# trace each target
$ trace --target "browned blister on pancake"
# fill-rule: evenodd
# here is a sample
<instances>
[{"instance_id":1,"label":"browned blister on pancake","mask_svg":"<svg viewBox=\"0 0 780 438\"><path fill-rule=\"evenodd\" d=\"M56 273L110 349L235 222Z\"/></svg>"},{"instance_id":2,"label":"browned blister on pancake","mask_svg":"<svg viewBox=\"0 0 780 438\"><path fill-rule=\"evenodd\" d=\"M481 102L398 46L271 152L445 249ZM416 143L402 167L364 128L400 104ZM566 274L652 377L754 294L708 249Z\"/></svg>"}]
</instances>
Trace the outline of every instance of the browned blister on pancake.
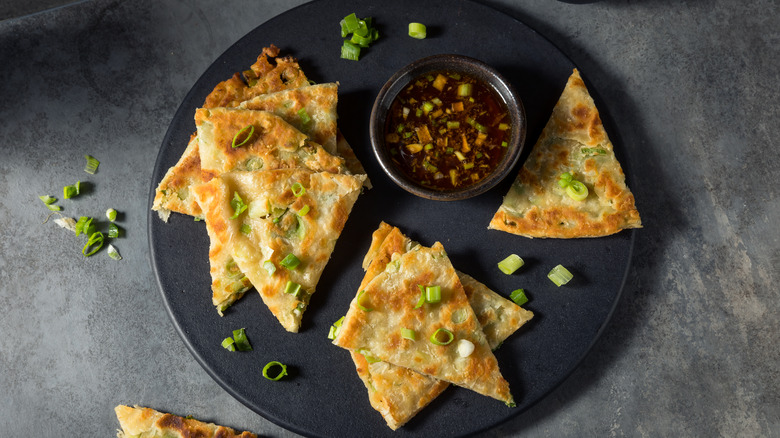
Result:
<instances>
[{"instance_id":1,"label":"browned blister on pancake","mask_svg":"<svg viewBox=\"0 0 780 438\"><path fill-rule=\"evenodd\" d=\"M597 109L578 71L575 69L530 155L491 221L489 227L528 237L568 238L605 236L616 233L623 229L641 227L641 220L635 205L634 197L625 182L625 176L613 150L613 146L605 131ZM587 198L581 201L572 199L558 183L560 176L566 172L572 174L573 178L585 184L589 190Z\"/></svg>"},{"instance_id":2,"label":"browned blister on pancake","mask_svg":"<svg viewBox=\"0 0 780 438\"><path fill-rule=\"evenodd\" d=\"M463 287L441 244L437 243L430 248L416 246L388 263L386 269L369 281L353 301L333 344L355 351L366 352L377 359L465 387L508 403L512 403L509 385L500 373L497 362L483 333L476 315L469 304ZM427 303L415 309L420 295L419 285L441 287L441 299L440 303ZM453 335L453 341L446 345L437 345L429 339L439 329L449 330ZM458 343L464 340L472 343L475 349L468 357L461 357L458 352ZM402 336L402 329L415 330L416 340L410 340Z\"/></svg>"},{"instance_id":3,"label":"browned blister on pancake","mask_svg":"<svg viewBox=\"0 0 780 438\"><path fill-rule=\"evenodd\" d=\"M206 224L213 241L212 246L218 246L220 255L227 253L258 291L264 302L287 331L298 332L301 317L327 263L361 189L364 175L356 176L298 169L280 169L263 171L237 171L225 173L193 189L206 218ZM237 195L248 208L236 217L231 202ZM291 269L280 264L291 253L300 263ZM293 292L286 286L289 281L301 286L299 290ZM270 271L266 262L270 262L273 267Z\"/></svg>"},{"instance_id":4,"label":"browned blister on pancake","mask_svg":"<svg viewBox=\"0 0 780 438\"><path fill-rule=\"evenodd\" d=\"M238 432L231 428L210 423L206 423L195 419L182 417L167 413L163 413L146 407L120 405L115 407L115 412L120 423L121 430L117 431L117 438L154 438L161 437L184 438L257 438L256 434L249 432Z\"/></svg>"},{"instance_id":5,"label":"browned blister on pancake","mask_svg":"<svg viewBox=\"0 0 780 438\"><path fill-rule=\"evenodd\" d=\"M324 171L334 173L346 173L343 159L330 154L321 146L271 112L226 108L201 109L196 110L195 121L198 132L202 177L204 182L225 172L233 170L260 170L302 167L316 171ZM241 143L248 136L248 140L236 148L232 145ZM238 137L240 141L233 141Z\"/></svg>"}]
</instances>

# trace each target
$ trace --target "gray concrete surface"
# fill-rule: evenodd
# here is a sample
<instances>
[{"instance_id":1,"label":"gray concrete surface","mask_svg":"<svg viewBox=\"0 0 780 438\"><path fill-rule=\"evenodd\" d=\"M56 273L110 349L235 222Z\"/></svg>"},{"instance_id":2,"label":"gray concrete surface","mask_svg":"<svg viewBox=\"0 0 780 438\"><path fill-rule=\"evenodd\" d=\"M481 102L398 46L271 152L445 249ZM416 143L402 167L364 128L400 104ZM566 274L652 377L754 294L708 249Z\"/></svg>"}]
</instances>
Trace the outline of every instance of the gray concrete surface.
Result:
<instances>
[{"instance_id":1,"label":"gray concrete surface","mask_svg":"<svg viewBox=\"0 0 780 438\"><path fill-rule=\"evenodd\" d=\"M645 227L638 235L628 282L611 324L580 367L551 395L524 414L483 436L575 437L584 436L780 436L780 324L778 284L780 280L780 205L775 178L780 161L775 140L780 137L780 19L777 0L726 1L608 0L582 5L547 0L493 1L487 3L528 23L560 47L584 70L620 129L621 141L642 151L628 167ZM225 392L193 360L165 314L149 263L146 235L147 194L153 164L170 119L191 85L218 55L249 30L302 1L94 0L47 12L0 22L0 301L0 436L113 436L117 425L112 408L119 403L145 403L273 437L295 436L250 411ZM110 206L125 213L120 223L128 233L117 245L125 260L116 263L104 256L83 260L73 237L44 221L47 212L37 195L51 194L61 198L60 188L81 178L94 185L87 202L60 201L68 215L100 215ZM91 177L82 172L86 152L104 158L99 173Z\"/></svg>"}]
</instances>

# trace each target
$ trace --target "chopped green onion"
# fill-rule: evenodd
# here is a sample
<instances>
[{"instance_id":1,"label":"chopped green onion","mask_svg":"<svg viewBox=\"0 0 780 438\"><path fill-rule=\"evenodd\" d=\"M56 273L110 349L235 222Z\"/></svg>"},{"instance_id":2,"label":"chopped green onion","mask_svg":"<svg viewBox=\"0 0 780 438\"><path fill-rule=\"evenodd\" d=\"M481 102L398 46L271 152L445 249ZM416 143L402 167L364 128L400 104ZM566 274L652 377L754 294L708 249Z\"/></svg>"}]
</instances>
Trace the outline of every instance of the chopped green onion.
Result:
<instances>
[{"instance_id":1,"label":"chopped green onion","mask_svg":"<svg viewBox=\"0 0 780 438\"><path fill-rule=\"evenodd\" d=\"M365 349L358 349L357 352L363 356L369 364L370 364L378 362L382 362L380 361L382 360L374 356L373 355L369 350Z\"/></svg>"},{"instance_id":2,"label":"chopped green onion","mask_svg":"<svg viewBox=\"0 0 780 438\"><path fill-rule=\"evenodd\" d=\"M414 341L416 338L416 334L414 330L406 328L402 328L401 331L401 336L406 339Z\"/></svg>"},{"instance_id":3,"label":"chopped green onion","mask_svg":"<svg viewBox=\"0 0 780 438\"><path fill-rule=\"evenodd\" d=\"M298 216L305 216L310 210L310 206L308 205L304 205L297 213Z\"/></svg>"},{"instance_id":4,"label":"chopped green onion","mask_svg":"<svg viewBox=\"0 0 780 438\"><path fill-rule=\"evenodd\" d=\"M502 141L501 146L504 147L508 147L508 142L504 141Z\"/></svg>"},{"instance_id":5,"label":"chopped green onion","mask_svg":"<svg viewBox=\"0 0 780 438\"><path fill-rule=\"evenodd\" d=\"M295 232L298 239L303 240L306 234L306 226L301 215L296 215L297 225Z\"/></svg>"},{"instance_id":6,"label":"chopped green onion","mask_svg":"<svg viewBox=\"0 0 780 438\"><path fill-rule=\"evenodd\" d=\"M426 302L431 303L437 303L441 301L441 287L437 285L435 286L428 286L425 288Z\"/></svg>"},{"instance_id":7,"label":"chopped green onion","mask_svg":"<svg viewBox=\"0 0 780 438\"><path fill-rule=\"evenodd\" d=\"M228 277L232 279L238 279L243 277L245 275L241 271L236 262L232 258L226 263L225 267Z\"/></svg>"},{"instance_id":8,"label":"chopped green onion","mask_svg":"<svg viewBox=\"0 0 780 438\"><path fill-rule=\"evenodd\" d=\"M61 211L62 207L57 205L50 204L46 207L51 211Z\"/></svg>"},{"instance_id":9,"label":"chopped green onion","mask_svg":"<svg viewBox=\"0 0 780 438\"><path fill-rule=\"evenodd\" d=\"M87 242L83 248L82 252L84 256L88 257L96 253L102 246L104 242L104 235L100 232L93 232L89 237Z\"/></svg>"},{"instance_id":10,"label":"chopped green onion","mask_svg":"<svg viewBox=\"0 0 780 438\"><path fill-rule=\"evenodd\" d=\"M570 184L573 179L572 173L566 172L560 175L558 183L560 187L565 188Z\"/></svg>"},{"instance_id":11,"label":"chopped green onion","mask_svg":"<svg viewBox=\"0 0 780 438\"><path fill-rule=\"evenodd\" d=\"M289 294L297 296L300 291L302 286L299 284L291 281L287 281L284 291L285 294Z\"/></svg>"},{"instance_id":12,"label":"chopped green onion","mask_svg":"<svg viewBox=\"0 0 780 438\"><path fill-rule=\"evenodd\" d=\"M588 148L586 147L581 149L581 153L584 155L604 155L608 152L605 149L601 148Z\"/></svg>"},{"instance_id":13,"label":"chopped green onion","mask_svg":"<svg viewBox=\"0 0 780 438\"><path fill-rule=\"evenodd\" d=\"M566 284L573 278L573 274L561 265L556 265L548 274L548 278L559 287Z\"/></svg>"},{"instance_id":14,"label":"chopped green onion","mask_svg":"<svg viewBox=\"0 0 780 438\"><path fill-rule=\"evenodd\" d=\"M588 197L589 191L586 185L581 182L577 180L572 180L566 187L566 192L569 197L577 201L583 201Z\"/></svg>"},{"instance_id":15,"label":"chopped green onion","mask_svg":"<svg viewBox=\"0 0 780 438\"><path fill-rule=\"evenodd\" d=\"M343 44L341 48L341 58L349 60L358 61L359 59L361 47L353 43L348 40L344 40Z\"/></svg>"},{"instance_id":16,"label":"chopped green onion","mask_svg":"<svg viewBox=\"0 0 780 438\"><path fill-rule=\"evenodd\" d=\"M95 227L92 223L93 218L89 217L80 217L76 225L76 236L81 234L90 235L94 233Z\"/></svg>"},{"instance_id":17,"label":"chopped green onion","mask_svg":"<svg viewBox=\"0 0 780 438\"><path fill-rule=\"evenodd\" d=\"M302 123L305 125L311 122L311 118L307 112L305 108L300 108L297 112L298 117L300 118Z\"/></svg>"},{"instance_id":18,"label":"chopped green onion","mask_svg":"<svg viewBox=\"0 0 780 438\"><path fill-rule=\"evenodd\" d=\"M421 307L425 302L426 298L425 293L425 289L423 285L417 285L420 290L420 296L417 303L414 308L417 309Z\"/></svg>"},{"instance_id":19,"label":"chopped green onion","mask_svg":"<svg viewBox=\"0 0 780 438\"><path fill-rule=\"evenodd\" d=\"M332 340L336 338L345 318L343 315L341 318L332 324L329 331L328 338Z\"/></svg>"},{"instance_id":20,"label":"chopped green onion","mask_svg":"<svg viewBox=\"0 0 780 438\"><path fill-rule=\"evenodd\" d=\"M53 204L58 199L48 195L42 195L44 196L39 196L39 200L40 199L47 205Z\"/></svg>"},{"instance_id":21,"label":"chopped green onion","mask_svg":"<svg viewBox=\"0 0 780 438\"><path fill-rule=\"evenodd\" d=\"M498 263L498 266L501 271L509 276L511 274L524 265L524 260L515 254L511 254L506 258Z\"/></svg>"},{"instance_id":22,"label":"chopped green onion","mask_svg":"<svg viewBox=\"0 0 780 438\"><path fill-rule=\"evenodd\" d=\"M120 254L116 248L112 245L110 243L107 247L107 252L110 258L111 258L115 260L122 260L122 258Z\"/></svg>"},{"instance_id":23,"label":"chopped green onion","mask_svg":"<svg viewBox=\"0 0 780 438\"><path fill-rule=\"evenodd\" d=\"M242 224L240 228L240 232L246 235L250 234L252 229L250 225L245 223L243 224Z\"/></svg>"},{"instance_id":24,"label":"chopped green onion","mask_svg":"<svg viewBox=\"0 0 780 438\"><path fill-rule=\"evenodd\" d=\"M276 361L272 361L265 365L262 371L262 376L269 380L277 381L288 374L286 365L285 365L280 362ZM278 367L281 368L279 372L276 376L272 377L269 374L269 370L274 367Z\"/></svg>"},{"instance_id":25,"label":"chopped green onion","mask_svg":"<svg viewBox=\"0 0 780 438\"><path fill-rule=\"evenodd\" d=\"M63 187L63 198L65 199L69 199L79 194L79 190L76 185L68 185Z\"/></svg>"},{"instance_id":26,"label":"chopped green onion","mask_svg":"<svg viewBox=\"0 0 780 438\"><path fill-rule=\"evenodd\" d=\"M299 197L303 196L306 192L306 191L305 187L299 182L297 182L292 185L291 189L295 197Z\"/></svg>"},{"instance_id":27,"label":"chopped green onion","mask_svg":"<svg viewBox=\"0 0 780 438\"><path fill-rule=\"evenodd\" d=\"M270 260L268 260L263 263L263 268L267 271L269 275L273 275L276 271L276 265Z\"/></svg>"},{"instance_id":28,"label":"chopped green onion","mask_svg":"<svg viewBox=\"0 0 780 438\"><path fill-rule=\"evenodd\" d=\"M417 22L409 23L408 32L409 36L416 39L425 39L427 35L427 29L425 25Z\"/></svg>"},{"instance_id":29,"label":"chopped green onion","mask_svg":"<svg viewBox=\"0 0 780 438\"><path fill-rule=\"evenodd\" d=\"M369 308L365 307L362 303L363 302L363 298L366 294L366 290L364 289L358 293L356 300L357 306L362 310L366 312L369 312L373 310L373 308Z\"/></svg>"},{"instance_id":30,"label":"chopped green onion","mask_svg":"<svg viewBox=\"0 0 780 438\"><path fill-rule=\"evenodd\" d=\"M87 161L84 171L90 174L94 174L97 172L100 162L96 159L90 155L86 155L84 156Z\"/></svg>"},{"instance_id":31,"label":"chopped green onion","mask_svg":"<svg viewBox=\"0 0 780 438\"><path fill-rule=\"evenodd\" d=\"M447 128L450 129L456 129L460 127L460 122L458 121L448 121L447 124Z\"/></svg>"},{"instance_id":32,"label":"chopped green onion","mask_svg":"<svg viewBox=\"0 0 780 438\"><path fill-rule=\"evenodd\" d=\"M288 269L292 270L299 266L300 262L300 261L293 253L289 253L280 263L282 266Z\"/></svg>"},{"instance_id":33,"label":"chopped green onion","mask_svg":"<svg viewBox=\"0 0 780 438\"><path fill-rule=\"evenodd\" d=\"M248 208L248 205L244 203L244 202L238 193L234 191L234 195L232 200L231 200L230 204L233 209L234 213L231 217L231 219L235 219Z\"/></svg>"},{"instance_id":34,"label":"chopped green onion","mask_svg":"<svg viewBox=\"0 0 780 438\"><path fill-rule=\"evenodd\" d=\"M230 337L226 337L221 343L222 347L230 351L236 351L236 348L234 339Z\"/></svg>"},{"instance_id":35,"label":"chopped green onion","mask_svg":"<svg viewBox=\"0 0 780 438\"><path fill-rule=\"evenodd\" d=\"M429 339L433 344L443 346L450 344L454 339L454 334L450 331L444 328L439 328L431 335Z\"/></svg>"},{"instance_id":36,"label":"chopped green onion","mask_svg":"<svg viewBox=\"0 0 780 438\"><path fill-rule=\"evenodd\" d=\"M117 216L117 212L115 209L111 208L109 208L106 212L106 217L107 217L109 221L113 222L116 220Z\"/></svg>"},{"instance_id":37,"label":"chopped green onion","mask_svg":"<svg viewBox=\"0 0 780 438\"><path fill-rule=\"evenodd\" d=\"M245 329L241 328L233 331L233 336L237 350L240 351L252 351L252 348L246 336Z\"/></svg>"},{"instance_id":38,"label":"chopped green onion","mask_svg":"<svg viewBox=\"0 0 780 438\"><path fill-rule=\"evenodd\" d=\"M470 83L463 83L465 84L460 84L457 91L457 95L461 97L464 97L471 96L472 92L472 84Z\"/></svg>"},{"instance_id":39,"label":"chopped green onion","mask_svg":"<svg viewBox=\"0 0 780 438\"><path fill-rule=\"evenodd\" d=\"M110 223L109 226L108 233L108 237L111 238L115 238L119 237L120 233L120 228L114 223Z\"/></svg>"},{"instance_id":40,"label":"chopped green onion","mask_svg":"<svg viewBox=\"0 0 780 438\"><path fill-rule=\"evenodd\" d=\"M519 306L521 306L529 301L525 294L524 289L517 289L510 294L510 299L514 302Z\"/></svg>"},{"instance_id":41,"label":"chopped green onion","mask_svg":"<svg viewBox=\"0 0 780 438\"><path fill-rule=\"evenodd\" d=\"M232 140L232 148L237 148L243 146L249 142L252 137L254 133L254 125L248 125L237 132L234 136ZM239 141L243 134L244 136L243 140Z\"/></svg>"},{"instance_id":42,"label":"chopped green onion","mask_svg":"<svg viewBox=\"0 0 780 438\"><path fill-rule=\"evenodd\" d=\"M500 130L505 131L509 129L510 127L510 125L506 123L499 123L498 128Z\"/></svg>"},{"instance_id":43,"label":"chopped green onion","mask_svg":"<svg viewBox=\"0 0 780 438\"><path fill-rule=\"evenodd\" d=\"M343 34L342 37L346 37L350 33L352 33L360 27L360 21L357 17L355 12L346 16L341 22L343 32L346 31L346 34Z\"/></svg>"},{"instance_id":44,"label":"chopped green onion","mask_svg":"<svg viewBox=\"0 0 780 438\"><path fill-rule=\"evenodd\" d=\"M422 105L422 108L425 114L426 114L431 111L434 107L434 105L430 102L425 101Z\"/></svg>"}]
</instances>

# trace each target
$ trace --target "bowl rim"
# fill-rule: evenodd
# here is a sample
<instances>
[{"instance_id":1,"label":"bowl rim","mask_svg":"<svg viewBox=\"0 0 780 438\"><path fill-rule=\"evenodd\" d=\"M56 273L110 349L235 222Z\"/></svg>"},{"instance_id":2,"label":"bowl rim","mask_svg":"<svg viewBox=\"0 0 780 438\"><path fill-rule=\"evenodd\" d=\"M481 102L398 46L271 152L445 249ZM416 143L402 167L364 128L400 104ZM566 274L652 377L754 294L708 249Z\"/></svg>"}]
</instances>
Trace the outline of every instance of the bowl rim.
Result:
<instances>
[{"instance_id":1,"label":"bowl rim","mask_svg":"<svg viewBox=\"0 0 780 438\"><path fill-rule=\"evenodd\" d=\"M487 63L475 58L458 54L437 54L415 60L401 68L388 79L380 90L374 102L370 116L369 133L372 149L382 169L394 183L408 192L420 197L433 200L452 201L465 199L477 196L493 188L506 178L517 163L524 148L527 128L527 119L522 101L509 80ZM504 157L492 173L477 183L461 189L447 190L440 190L424 187L409 177L394 164L385 146L384 133L387 113L390 106L400 91L413 79L427 72L442 70L453 71L468 74L475 77L491 88L507 107L512 123L512 131Z\"/></svg>"}]
</instances>

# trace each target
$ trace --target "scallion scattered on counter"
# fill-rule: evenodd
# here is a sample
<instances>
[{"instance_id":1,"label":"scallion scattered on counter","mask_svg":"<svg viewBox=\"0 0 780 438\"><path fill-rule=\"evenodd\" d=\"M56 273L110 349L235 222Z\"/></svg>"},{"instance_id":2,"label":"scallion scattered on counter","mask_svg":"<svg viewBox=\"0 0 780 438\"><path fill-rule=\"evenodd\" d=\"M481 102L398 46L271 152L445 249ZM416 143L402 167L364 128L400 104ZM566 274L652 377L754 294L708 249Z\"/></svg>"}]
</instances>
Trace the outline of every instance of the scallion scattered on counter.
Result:
<instances>
[{"instance_id":1,"label":"scallion scattered on counter","mask_svg":"<svg viewBox=\"0 0 780 438\"><path fill-rule=\"evenodd\" d=\"M559 264L552 269L548 274L548 278L559 287L566 284L573 278L573 274L563 266Z\"/></svg>"}]
</instances>

